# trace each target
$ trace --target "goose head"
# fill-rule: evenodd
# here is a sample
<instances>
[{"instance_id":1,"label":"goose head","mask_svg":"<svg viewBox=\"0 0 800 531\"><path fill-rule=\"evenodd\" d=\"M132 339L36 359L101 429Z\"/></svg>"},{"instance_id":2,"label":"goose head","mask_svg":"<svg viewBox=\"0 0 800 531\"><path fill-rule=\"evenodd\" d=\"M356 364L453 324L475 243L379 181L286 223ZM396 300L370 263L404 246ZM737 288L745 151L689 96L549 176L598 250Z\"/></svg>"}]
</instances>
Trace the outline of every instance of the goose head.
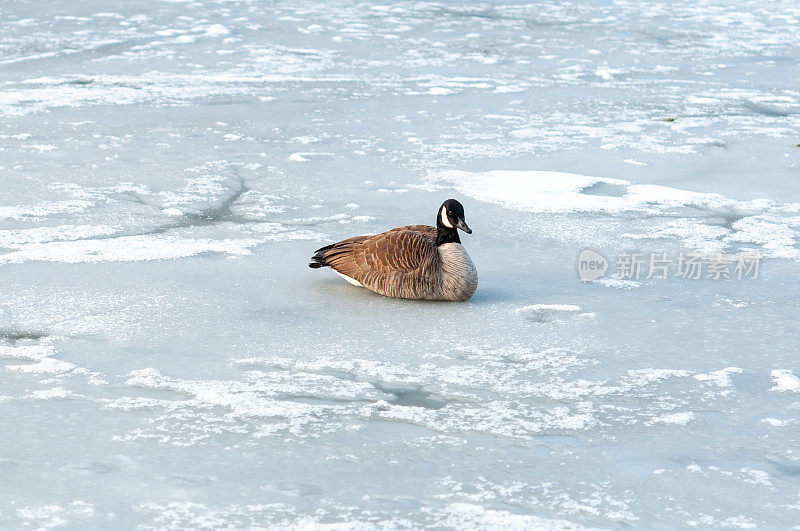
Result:
<instances>
[{"instance_id":1,"label":"goose head","mask_svg":"<svg viewBox=\"0 0 800 531\"><path fill-rule=\"evenodd\" d=\"M437 246L446 243L460 243L460 239L457 230L458 229L462 230L468 234L473 233L465 221L464 209L460 202L454 199L448 199L440 206L437 216Z\"/></svg>"}]
</instances>

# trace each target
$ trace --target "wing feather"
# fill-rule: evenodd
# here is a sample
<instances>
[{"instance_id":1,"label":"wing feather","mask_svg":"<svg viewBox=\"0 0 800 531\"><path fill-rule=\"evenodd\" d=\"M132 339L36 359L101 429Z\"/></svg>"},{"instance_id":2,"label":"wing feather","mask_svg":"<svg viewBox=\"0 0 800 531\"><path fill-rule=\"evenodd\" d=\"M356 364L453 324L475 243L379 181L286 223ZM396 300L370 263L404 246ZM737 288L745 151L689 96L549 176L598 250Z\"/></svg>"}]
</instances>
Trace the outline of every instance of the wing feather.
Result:
<instances>
[{"instance_id":1,"label":"wing feather","mask_svg":"<svg viewBox=\"0 0 800 531\"><path fill-rule=\"evenodd\" d=\"M429 263L436 252L435 240L436 228L423 225L413 225L398 228L372 236L362 236L348 239L319 250L320 258L324 265L328 265L338 272L356 280L366 287L381 292L388 292L403 289L403 285L412 285L407 281L413 277L417 276L430 267Z\"/></svg>"}]
</instances>

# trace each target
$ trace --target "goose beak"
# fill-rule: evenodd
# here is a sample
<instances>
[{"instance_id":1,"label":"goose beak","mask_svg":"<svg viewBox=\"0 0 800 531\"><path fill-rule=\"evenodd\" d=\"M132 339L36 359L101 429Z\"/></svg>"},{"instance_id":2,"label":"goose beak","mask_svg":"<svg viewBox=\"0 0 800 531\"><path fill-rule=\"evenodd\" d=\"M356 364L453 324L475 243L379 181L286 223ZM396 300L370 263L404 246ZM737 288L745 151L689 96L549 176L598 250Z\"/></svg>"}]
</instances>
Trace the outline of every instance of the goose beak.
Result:
<instances>
[{"instance_id":1,"label":"goose beak","mask_svg":"<svg viewBox=\"0 0 800 531\"><path fill-rule=\"evenodd\" d=\"M472 234L472 231L468 226L464 220L465 219L459 218L457 224L457 228L460 229L468 234Z\"/></svg>"}]
</instances>

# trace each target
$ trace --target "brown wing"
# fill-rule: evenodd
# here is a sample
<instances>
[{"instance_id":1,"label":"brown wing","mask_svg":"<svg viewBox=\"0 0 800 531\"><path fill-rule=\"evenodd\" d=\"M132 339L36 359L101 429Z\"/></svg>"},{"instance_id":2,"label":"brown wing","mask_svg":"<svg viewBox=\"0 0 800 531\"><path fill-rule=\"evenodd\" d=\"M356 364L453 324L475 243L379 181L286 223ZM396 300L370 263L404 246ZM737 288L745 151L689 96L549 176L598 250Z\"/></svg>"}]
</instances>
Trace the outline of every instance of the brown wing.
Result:
<instances>
[{"instance_id":1,"label":"brown wing","mask_svg":"<svg viewBox=\"0 0 800 531\"><path fill-rule=\"evenodd\" d=\"M424 236L433 240L435 240L437 236L437 230L435 227L424 225L411 225L407 226L399 227L386 232L391 232L404 230L408 230L421 233Z\"/></svg>"},{"instance_id":2,"label":"brown wing","mask_svg":"<svg viewBox=\"0 0 800 531\"><path fill-rule=\"evenodd\" d=\"M324 264L345 275L358 281L364 286L383 291L407 276L417 274L428 266L428 262L435 253L435 241L436 229L428 226L418 225L397 228L374 236L360 236L339 242L320 252Z\"/></svg>"}]
</instances>

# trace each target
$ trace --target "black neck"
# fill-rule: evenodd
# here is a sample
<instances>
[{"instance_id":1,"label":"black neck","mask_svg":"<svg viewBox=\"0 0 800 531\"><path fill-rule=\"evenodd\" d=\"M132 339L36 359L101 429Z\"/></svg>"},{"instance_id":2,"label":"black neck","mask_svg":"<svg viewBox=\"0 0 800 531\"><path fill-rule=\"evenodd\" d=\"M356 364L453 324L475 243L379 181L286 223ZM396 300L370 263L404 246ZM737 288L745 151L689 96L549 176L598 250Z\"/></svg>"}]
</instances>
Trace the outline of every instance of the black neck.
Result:
<instances>
[{"instance_id":1,"label":"black neck","mask_svg":"<svg viewBox=\"0 0 800 531\"><path fill-rule=\"evenodd\" d=\"M450 228L443 226L440 222L437 225L437 237L435 242L437 246L448 243L461 243L460 240L457 229L455 228Z\"/></svg>"}]
</instances>

